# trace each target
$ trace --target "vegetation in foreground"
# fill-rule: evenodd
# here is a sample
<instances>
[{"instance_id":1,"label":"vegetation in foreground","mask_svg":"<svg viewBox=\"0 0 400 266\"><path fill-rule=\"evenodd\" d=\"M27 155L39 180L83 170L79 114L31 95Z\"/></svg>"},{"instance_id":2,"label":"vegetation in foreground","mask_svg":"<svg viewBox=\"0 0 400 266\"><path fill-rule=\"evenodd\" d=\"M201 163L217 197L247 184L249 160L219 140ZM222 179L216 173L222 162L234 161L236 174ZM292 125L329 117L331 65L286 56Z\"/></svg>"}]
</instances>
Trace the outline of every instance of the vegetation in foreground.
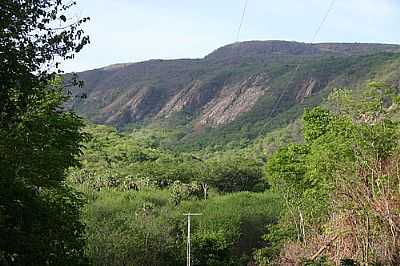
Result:
<instances>
[{"instance_id":1,"label":"vegetation in foreground","mask_svg":"<svg viewBox=\"0 0 400 266\"><path fill-rule=\"evenodd\" d=\"M266 226L276 223L280 212L280 200L275 194L265 191L268 186L264 179L262 161L253 159L242 153L227 153L216 156L210 155L204 159L195 155L178 153L162 149L155 138L136 134L126 135L117 133L112 127L91 125L84 131L92 137L86 144L81 160L81 167L70 168L68 180L89 198L89 202L84 212L84 221L87 227L87 255L95 265L179 265L185 263L186 219L183 214L189 212L199 212L204 215L193 220L193 265L242 265L252 260L254 250L265 245L261 237Z\"/></svg>"},{"instance_id":2,"label":"vegetation in foreground","mask_svg":"<svg viewBox=\"0 0 400 266\"><path fill-rule=\"evenodd\" d=\"M280 132L245 149L214 153L184 154L163 149L157 136L134 133L128 135L120 134L110 127L90 126L85 130L93 137L87 144L81 159L83 167L70 169L69 180L91 199L85 211L88 242L87 253L96 265L116 264L141 265L176 265L184 262L185 220L182 214L188 211L200 212L204 215L195 219L193 248L194 265L243 265L249 263L260 265L348 265L367 264L398 265L399 244L398 239L399 214L398 139L397 91L381 83L371 83L361 96L345 90L337 90L331 95L325 108L319 107L304 112L303 127L295 126L295 133L302 127L303 137ZM275 144L277 140L289 138L299 142L287 145L267 145L268 139ZM145 256L151 250L152 256Z\"/></svg>"},{"instance_id":3,"label":"vegetation in foreground","mask_svg":"<svg viewBox=\"0 0 400 266\"><path fill-rule=\"evenodd\" d=\"M274 225L268 229L265 239L271 241L272 246L258 252L264 264L292 265L296 264L319 265L398 265L400 261L400 248L399 235L400 215L399 138L399 124L396 120L398 109L398 92L380 83L372 83L362 96L343 90L338 90L330 96L331 104L329 109L317 108L304 113L304 144L291 144L278 150L269 160L267 164L268 179L275 191L279 192L285 202L285 207L278 225Z\"/></svg>"},{"instance_id":4,"label":"vegetation in foreground","mask_svg":"<svg viewBox=\"0 0 400 266\"><path fill-rule=\"evenodd\" d=\"M0 5L0 159L0 265L87 265L88 261L84 253L85 240L84 235L85 228L80 218L81 208L83 201L82 195L65 182L65 169L78 164L78 157L84 136L79 129L83 126L83 121L73 113L61 112L60 108L65 100L63 83L56 75L58 71L52 68L53 64L58 67L58 60L71 58L89 42L82 30L82 25L88 18L76 20L72 23L66 19L75 2L57 0L23 1L3 0Z\"/></svg>"},{"instance_id":5,"label":"vegetation in foreground","mask_svg":"<svg viewBox=\"0 0 400 266\"><path fill-rule=\"evenodd\" d=\"M87 225L87 253L95 265L184 265L186 260L186 218L182 213L197 212L204 214L192 219L192 245L193 265L244 265L251 260L252 252L258 247L262 247L264 243L261 238L265 227L276 222L279 215L280 205L278 198L272 193L258 193L242 192L225 195L213 195L207 200L184 200L177 206L171 199L172 190L165 190L148 189L141 191L120 192L114 191L105 191L93 193L91 201L84 211L84 218Z\"/></svg>"}]
</instances>

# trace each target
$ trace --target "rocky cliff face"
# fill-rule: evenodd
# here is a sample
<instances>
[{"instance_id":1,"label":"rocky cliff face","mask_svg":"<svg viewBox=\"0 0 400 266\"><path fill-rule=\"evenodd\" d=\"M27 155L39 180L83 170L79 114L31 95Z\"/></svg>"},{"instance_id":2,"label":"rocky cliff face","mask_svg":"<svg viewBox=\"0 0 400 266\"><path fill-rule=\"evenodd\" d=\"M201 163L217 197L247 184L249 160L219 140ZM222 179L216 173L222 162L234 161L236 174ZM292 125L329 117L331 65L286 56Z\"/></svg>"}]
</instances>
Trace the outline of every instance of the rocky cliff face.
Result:
<instances>
[{"instance_id":1,"label":"rocky cliff face","mask_svg":"<svg viewBox=\"0 0 400 266\"><path fill-rule=\"evenodd\" d=\"M178 113L190 114L192 126L218 128L242 119L244 114L252 113L260 120L268 120L276 109L279 115L298 105L307 105L308 99L318 95L335 85L342 86L358 84L369 74L372 67L376 74L383 66L390 65L395 68L398 57L396 52L400 52L400 47L395 45L371 44L311 44L276 41L254 41L250 42L238 43L220 48L202 59L168 60L153 60L141 63L112 65L108 67L79 73L79 77L85 82L84 88L73 88L73 96L86 95L85 99L74 96L68 106L84 116L96 122L121 126L130 123L167 119Z\"/></svg>"},{"instance_id":2,"label":"rocky cliff face","mask_svg":"<svg viewBox=\"0 0 400 266\"><path fill-rule=\"evenodd\" d=\"M215 127L223 125L233 121L242 113L250 111L260 97L263 96L268 89L267 85L269 79L267 74L257 74L237 83L223 86L216 96L208 103L203 107L199 119L199 123L205 126L209 125Z\"/></svg>"}]
</instances>

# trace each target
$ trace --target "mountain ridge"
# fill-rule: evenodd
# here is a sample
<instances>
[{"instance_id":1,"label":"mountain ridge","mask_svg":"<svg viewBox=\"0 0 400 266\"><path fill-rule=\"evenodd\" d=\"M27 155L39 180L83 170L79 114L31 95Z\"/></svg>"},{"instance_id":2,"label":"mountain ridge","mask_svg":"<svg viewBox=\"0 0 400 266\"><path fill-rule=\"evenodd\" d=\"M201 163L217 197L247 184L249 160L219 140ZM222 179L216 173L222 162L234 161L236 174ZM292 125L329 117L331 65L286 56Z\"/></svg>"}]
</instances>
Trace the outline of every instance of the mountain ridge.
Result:
<instances>
[{"instance_id":1,"label":"mountain ridge","mask_svg":"<svg viewBox=\"0 0 400 266\"><path fill-rule=\"evenodd\" d=\"M227 44L215 49L209 53L202 57L194 57L182 58L166 59L155 58L141 61L133 62L124 62L116 63L104 66L86 70L79 71L79 73L83 72L99 70L111 70L120 68L128 66L134 64L139 64L149 62L153 62L174 61L199 60L206 59L211 56L216 52L221 49L229 49L233 46L250 44L255 43L266 44L270 43L283 44L298 44L311 45L319 47L323 49L331 50L325 47L333 46L335 47L346 46L362 46L372 48L382 48L388 52L396 52L400 51L400 44L390 43L371 43L349 42L328 42L312 43L292 41L278 40L268 40L264 41L260 40L252 40L250 41L246 41L234 43Z\"/></svg>"},{"instance_id":2,"label":"mountain ridge","mask_svg":"<svg viewBox=\"0 0 400 266\"><path fill-rule=\"evenodd\" d=\"M263 127L273 120L274 116L287 115L291 108L303 108L308 105L319 104L325 94L335 86L358 87L368 79L382 79L392 82L398 81L397 68L400 46L389 44L333 43L312 44L282 41L250 41L222 46L201 59L152 60L136 63L117 64L98 69L77 73L86 85L82 88L76 88L72 90L74 96L85 94L87 98L73 97L67 107L97 123L108 124L123 128L130 124L141 123L151 124L158 121L168 121L171 127L176 123L184 123L185 136L202 133L206 129L229 127L246 117L244 124L261 123ZM276 114L272 114L272 109L276 109ZM383 72L381 68L389 68Z\"/></svg>"}]
</instances>

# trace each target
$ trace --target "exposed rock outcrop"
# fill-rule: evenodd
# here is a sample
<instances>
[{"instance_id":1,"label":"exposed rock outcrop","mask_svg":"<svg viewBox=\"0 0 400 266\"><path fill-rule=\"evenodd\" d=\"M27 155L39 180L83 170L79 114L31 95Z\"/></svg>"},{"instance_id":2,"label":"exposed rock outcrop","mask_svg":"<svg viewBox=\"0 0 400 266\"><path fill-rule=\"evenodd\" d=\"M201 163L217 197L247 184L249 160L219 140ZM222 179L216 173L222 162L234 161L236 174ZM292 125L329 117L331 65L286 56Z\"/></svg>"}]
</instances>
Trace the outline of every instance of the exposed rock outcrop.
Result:
<instances>
[{"instance_id":1,"label":"exposed rock outcrop","mask_svg":"<svg viewBox=\"0 0 400 266\"><path fill-rule=\"evenodd\" d=\"M203 113L199 121L200 124L214 126L212 127L223 125L233 121L242 113L250 111L257 101L265 92L268 79L265 75L256 75L255 77L251 77L240 83L232 85L224 86L217 96L203 108Z\"/></svg>"},{"instance_id":2,"label":"exposed rock outcrop","mask_svg":"<svg viewBox=\"0 0 400 266\"><path fill-rule=\"evenodd\" d=\"M318 81L315 79L311 79L306 81L301 85L301 86L296 95L296 99L299 103L303 103L305 99L306 98L312 95L312 94L314 90L318 85Z\"/></svg>"},{"instance_id":3,"label":"exposed rock outcrop","mask_svg":"<svg viewBox=\"0 0 400 266\"><path fill-rule=\"evenodd\" d=\"M202 82L198 80L195 80L188 85L179 92L168 101L157 115L157 119L164 116L167 117L172 113L182 111L186 108L190 108L195 105L199 105L201 101L201 88Z\"/></svg>"}]
</instances>

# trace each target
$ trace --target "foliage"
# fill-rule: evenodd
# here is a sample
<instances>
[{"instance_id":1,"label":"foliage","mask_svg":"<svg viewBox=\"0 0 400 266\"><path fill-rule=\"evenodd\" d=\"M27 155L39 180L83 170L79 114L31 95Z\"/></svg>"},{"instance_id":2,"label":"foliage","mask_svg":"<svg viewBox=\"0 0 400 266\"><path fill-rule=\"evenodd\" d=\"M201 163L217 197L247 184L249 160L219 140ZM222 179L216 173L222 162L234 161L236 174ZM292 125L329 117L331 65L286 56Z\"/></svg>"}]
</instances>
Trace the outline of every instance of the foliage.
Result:
<instances>
[{"instance_id":1,"label":"foliage","mask_svg":"<svg viewBox=\"0 0 400 266\"><path fill-rule=\"evenodd\" d=\"M276 222L280 207L280 203L276 196L270 193L257 194L251 193L240 193L213 197L205 201L196 200L182 201L180 205L176 205L169 200L170 191L166 190L153 189L147 190L122 192L116 191L103 191L94 193L90 202L85 211L85 220L87 224L87 230L88 244L87 253L95 265L179 265L185 263L186 233L186 219L182 214L188 212L200 212L204 215L192 218L192 245L193 265L221 265L227 262L241 265L242 259L249 261L252 249L260 245L260 238L266 225Z\"/></svg>"},{"instance_id":2,"label":"foliage","mask_svg":"<svg viewBox=\"0 0 400 266\"><path fill-rule=\"evenodd\" d=\"M173 152L162 148L154 140L152 132L139 130L128 134L119 133L114 129L107 126L89 125L84 132L92 137L86 142L81 159L81 167L70 168L69 180L92 199L86 210L84 219L88 227L87 233L88 241L87 255L92 259L95 265L126 264L131 265L175 265L184 263L185 237L186 227L182 214L186 212L198 211L205 214L193 220L193 251L195 265L221 264L232 265L242 265L242 261L250 261L253 249L263 243L260 237L266 224L275 223L280 208L277 199L270 194L227 194L235 191L264 191L266 187L261 161L252 159L245 154L230 153L220 154L211 154L203 153L198 155ZM228 193L222 197L218 192Z\"/></svg>"},{"instance_id":3,"label":"foliage","mask_svg":"<svg viewBox=\"0 0 400 266\"><path fill-rule=\"evenodd\" d=\"M304 120L306 144L292 144L276 152L269 161L267 167L268 179L275 190L282 195L286 203L286 209L281 218L280 223L267 233L265 238L276 242L264 253L267 258L298 264L300 257L309 260L315 254L320 255L312 259L319 265L318 259L326 258L328 263L340 263L341 259L348 261L353 260L364 264L377 263L388 265L397 265L399 248L398 235L398 201L400 197L398 189L398 175L396 168L399 162L398 123L390 119L397 110L396 94L381 83L372 83L362 96L339 90L330 95L332 111L317 108L305 113ZM294 224L296 228L290 236L283 232L290 232L289 228ZM321 246L325 246L321 254L317 253ZM334 246L342 250L338 253Z\"/></svg>"},{"instance_id":4,"label":"foliage","mask_svg":"<svg viewBox=\"0 0 400 266\"><path fill-rule=\"evenodd\" d=\"M263 173L261 169L261 165L252 159L247 158L240 156L226 156L215 161L211 162L211 174L212 178L211 182L219 191L224 192L253 191L265 191L266 186L263 179Z\"/></svg>"},{"instance_id":5,"label":"foliage","mask_svg":"<svg viewBox=\"0 0 400 266\"><path fill-rule=\"evenodd\" d=\"M98 190L112 188L117 188L121 190L140 189L144 186L152 186L159 187L174 186L177 197L184 197L185 191L196 186L203 191L203 197L207 198L207 192L212 186L222 192L247 191L263 191L266 187L263 177L262 163L256 162L245 155L233 154L216 155L204 160L192 154L178 153L163 149L152 142L144 141L143 135L129 134L121 134L111 127L90 125L85 132L92 137L85 145L84 153L81 158L81 167L70 169L70 180L75 184ZM177 202L181 201L176 197Z\"/></svg>"},{"instance_id":6,"label":"foliage","mask_svg":"<svg viewBox=\"0 0 400 266\"><path fill-rule=\"evenodd\" d=\"M202 234L198 234L193 240L194 249L193 254L194 260L193 265L204 265L217 266L222 264L225 265L229 265L233 263L233 258L229 253L232 244L225 239L224 232L205 232Z\"/></svg>"},{"instance_id":7,"label":"foliage","mask_svg":"<svg viewBox=\"0 0 400 266\"><path fill-rule=\"evenodd\" d=\"M331 116L328 110L325 110L320 107L317 107L311 110L305 110L303 117L304 123L305 123L304 130L304 136L306 141L310 142L325 134L329 129L328 127L331 121Z\"/></svg>"},{"instance_id":8,"label":"foliage","mask_svg":"<svg viewBox=\"0 0 400 266\"><path fill-rule=\"evenodd\" d=\"M83 122L74 114L60 111L65 100L62 82L56 75L59 60L71 58L89 42L88 37L83 35L81 27L87 18L71 21L67 14L76 2L57 0L22 1L4 0L0 5L0 100L0 265L84 265L88 263L83 254L84 240L83 234L84 228L80 220L80 207L83 202L82 196L64 182L66 168L76 165L84 135L80 132Z\"/></svg>"},{"instance_id":9,"label":"foliage","mask_svg":"<svg viewBox=\"0 0 400 266\"><path fill-rule=\"evenodd\" d=\"M68 15L68 11L77 3L57 0L44 0L36 1L30 0L26 1L4 0L1 5L1 20L0 51L2 62L0 69L0 78L1 82L0 99L1 127L9 127L11 122L16 120L27 111L29 97L36 97L37 88L43 88L53 75L52 66L59 66L58 60L73 58L74 54L78 52L89 42L89 38L85 36L81 26L89 18L84 18L73 21ZM18 100L15 99L15 91L18 95Z\"/></svg>"},{"instance_id":10,"label":"foliage","mask_svg":"<svg viewBox=\"0 0 400 266\"><path fill-rule=\"evenodd\" d=\"M175 234L175 224L174 220L177 214L173 209L167 206L168 200L168 191L155 191L130 192L123 192L107 191L95 193L93 201L87 206L84 217L87 224L87 235L88 239L87 254L92 260L94 265L159 265L164 262L162 265L176 265L178 258L174 252L176 235Z\"/></svg>"},{"instance_id":11,"label":"foliage","mask_svg":"<svg viewBox=\"0 0 400 266\"><path fill-rule=\"evenodd\" d=\"M34 89L35 97L30 97L27 106L28 112L21 116L15 127L7 129L0 128L0 171L1 175L0 212L1 216L0 225L0 249L2 253L2 264L32 265L39 264L77 265L84 264L83 252L84 240L82 235L84 230L83 225L80 221L80 207L83 203L82 196L64 183L64 172L67 167L78 164L77 156L80 152L81 142L85 136L79 131L83 125L82 121L72 113L59 112L59 107L64 98L59 80L50 91L40 88ZM15 102L19 100L19 93L15 92Z\"/></svg>"},{"instance_id":12,"label":"foliage","mask_svg":"<svg viewBox=\"0 0 400 266\"><path fill-rule=\"evenodd\" d=\"M183 200L188 200L192 198L201 198L203 195L203 191L200 185L196 182L194 182L190 184L183 184L179 181L175 181L172 185L170 189L171 189L171 200L175 205L179 205L182 201Z\"/></svg>"}]
</instances>

